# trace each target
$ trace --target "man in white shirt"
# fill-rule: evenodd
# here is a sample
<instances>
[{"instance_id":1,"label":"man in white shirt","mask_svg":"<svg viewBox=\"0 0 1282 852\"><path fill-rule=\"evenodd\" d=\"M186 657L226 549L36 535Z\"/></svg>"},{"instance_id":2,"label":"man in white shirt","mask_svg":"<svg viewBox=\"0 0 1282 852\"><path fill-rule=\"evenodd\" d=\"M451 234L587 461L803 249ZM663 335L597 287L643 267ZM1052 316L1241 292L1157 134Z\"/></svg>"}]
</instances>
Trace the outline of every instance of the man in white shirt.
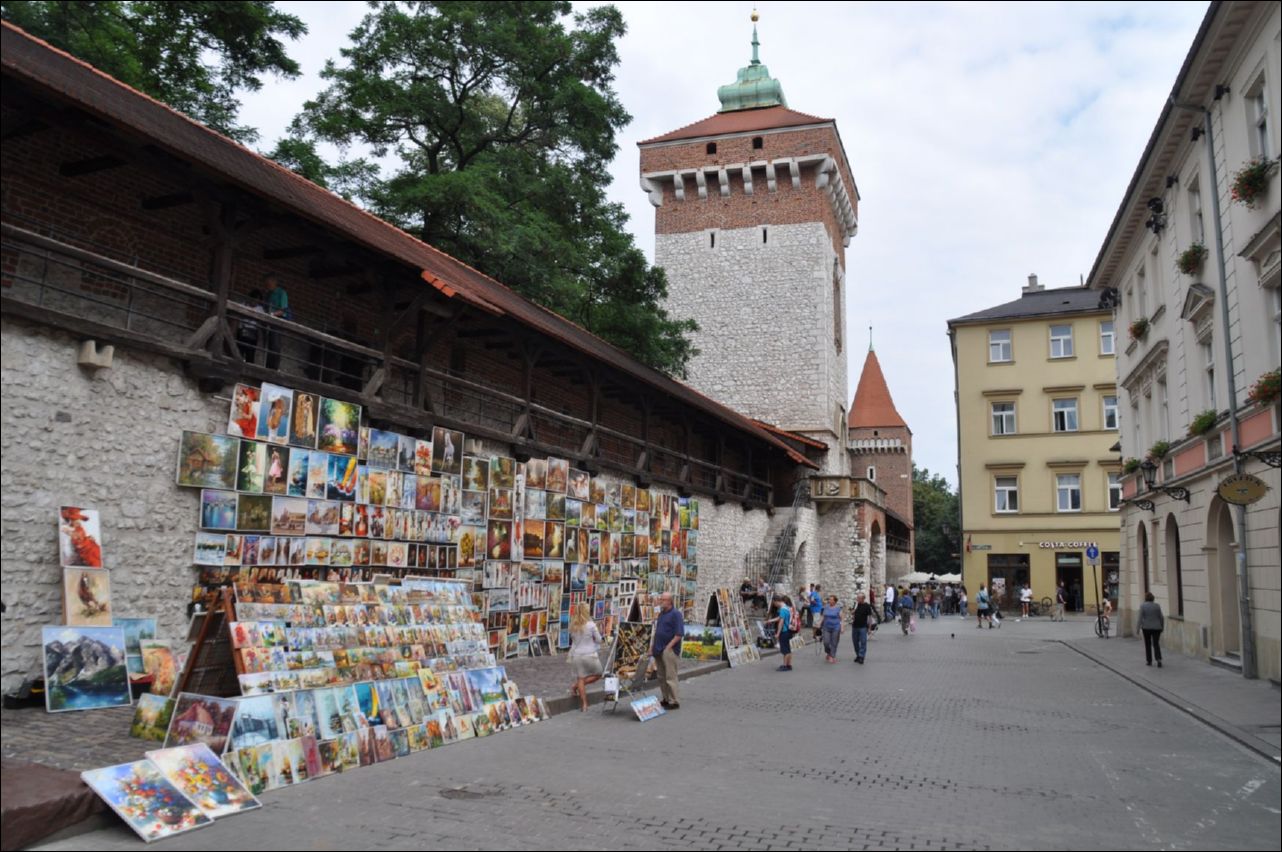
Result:
<instances>
[{"instance_id":1,"label":"man in white shirt","mask_svg":"<svg viewBox=\"0 0 1282 852\"><path fill-rule=\"evenodd\" d=\"M1026 582L1021 589L1020 593L1021 611L1021 619L1029 617L1029 611L1033 596L1030 585Z\"/></svg>"},{"instance_id":2,"label":"man in white shirt","mask_svg":"<svg viewBox=\"0 0 1282 852\"><path fill-rule=\"evenodd\" d=\"M885 621L893 621L895 617L895 606L897 599L897 593L894 585L888 584L885 589L884 604Z\"/></svg>"}]
</instances>

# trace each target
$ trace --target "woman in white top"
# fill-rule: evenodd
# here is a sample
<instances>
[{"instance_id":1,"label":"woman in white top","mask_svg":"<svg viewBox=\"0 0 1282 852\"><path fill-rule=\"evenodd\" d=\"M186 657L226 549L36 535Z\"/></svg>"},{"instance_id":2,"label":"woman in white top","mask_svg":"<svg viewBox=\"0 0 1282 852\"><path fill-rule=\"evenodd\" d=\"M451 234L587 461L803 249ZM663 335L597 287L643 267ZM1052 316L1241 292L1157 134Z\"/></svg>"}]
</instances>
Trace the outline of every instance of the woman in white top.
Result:
<instances>
[{"instance_id":1,"label":"woman in white top","mask_svg":"<svg viewBox=\"0 0 1282 852\"><path fill-rule=\"evenodd\" d=\"M571 644L568 660L577 679L570 692L579 698L581 703L581 712L588 709L586 686L601 679L603 670L599 655L599 648L602 641L601 633L591 618L591 611L588 603L579 603L574 606L570 624Z\"/></svg>"}]
</instances>

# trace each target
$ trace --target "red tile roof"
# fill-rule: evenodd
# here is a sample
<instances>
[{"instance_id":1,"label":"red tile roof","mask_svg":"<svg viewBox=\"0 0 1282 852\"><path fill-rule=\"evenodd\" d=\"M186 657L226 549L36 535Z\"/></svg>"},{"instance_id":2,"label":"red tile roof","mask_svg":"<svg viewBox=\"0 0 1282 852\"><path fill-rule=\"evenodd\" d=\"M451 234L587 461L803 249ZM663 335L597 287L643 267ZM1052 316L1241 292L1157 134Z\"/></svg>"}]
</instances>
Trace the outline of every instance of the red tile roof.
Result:
<instances>
[{"instance_id":1,"label":"red tile roof","mask_svg":"<svg viewBox=\"0 0 1282 852\"><path fill-rule=\"evenodd\" d=\"M557 314L531 302L495 280L264 157L7 22L2 22L0 58L5 74L51 93L99 118L128 131L251 194L271 200L300 217L337 232L373 250L420 270L422 278L447 298L459 298L488 313L506 316L785 452L793 462L815 468L815 464L746 417L639 362L621 350Z\"/></svg>"},{"instance_id":2,"label":"red tile roof","mask_svg":"<svg viewBox=\"0 0 1282 852\"><path fill-rule=\"evenodd\" d=\"M906 423L896 409L875 351L869 350L848 418L848 427L853 428L908 427Z\"/></svg>"},{"instance_id":3,"label":"red tile roof","mask_svg":"<svg viewBox=\"0 0 1282 852\"><path fill-rule=\"evenodd\" d=\"M639 145L709 136L730 134L832 122L833 119L823 118L795 111L781 105L766 108L719 113L666 134L642 141Z\"/></svg>"}]
</instances>

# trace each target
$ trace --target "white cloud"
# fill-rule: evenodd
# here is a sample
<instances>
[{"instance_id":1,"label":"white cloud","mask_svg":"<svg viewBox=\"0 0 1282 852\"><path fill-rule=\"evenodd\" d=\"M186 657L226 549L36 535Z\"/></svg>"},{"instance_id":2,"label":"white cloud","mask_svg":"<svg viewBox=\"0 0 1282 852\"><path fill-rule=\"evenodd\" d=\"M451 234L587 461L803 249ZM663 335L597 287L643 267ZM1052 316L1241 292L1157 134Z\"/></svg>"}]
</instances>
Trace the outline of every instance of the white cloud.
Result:
<instances>
[{"instance_id":1,"label":"white cloud","mask_svg":"<svg viewBox=\"0 0 1282 852\"><path fill-rule=\"evenodd\" d=\"M946 320L1016 298L1031 271L1048 287L1075 285L1092 264L1118 203L1207 8L1207 3L760 3L761 59L782 82L791 108L836 119L861 193L860 232L847 252L849 338L862 343L873 324L879 357L900 411L914 429L917 463L956 482L956 435L951 415L953 370L946 337ZM621 2L630 33L621 41L616 90L634 120L620 135L610 196L627 208L638 244L653 254L653 211L638 186L637 142L704 118L717 110L716 90L750 59L750 4ZM244 122L263 130L262 149L270 148L303 102L321 89L316 74L367 10L364 3L281 3L308 22L312 34L291 50L309 76L245 98ZM851 395L862 365L864 347L850 346Z\"/></svg>"}]
</instances>

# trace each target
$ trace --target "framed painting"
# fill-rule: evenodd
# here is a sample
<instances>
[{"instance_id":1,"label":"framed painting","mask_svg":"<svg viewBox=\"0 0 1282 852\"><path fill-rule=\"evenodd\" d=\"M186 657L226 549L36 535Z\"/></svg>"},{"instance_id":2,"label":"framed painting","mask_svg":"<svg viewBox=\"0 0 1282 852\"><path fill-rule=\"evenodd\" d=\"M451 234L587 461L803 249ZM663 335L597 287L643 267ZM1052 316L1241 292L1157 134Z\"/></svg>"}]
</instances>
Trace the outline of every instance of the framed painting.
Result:
<instances>
[{"instance_id":1,"label":"framed painting","mask_svg":"<svg viewBox=\"0 0 1282 852\"><path fill-rule=\"evenodd\" d=\"M226 433L232 437L253 439L257 437L261 397L260 387L241 384L236 384L233 391Z\"/></svg>"},{"instance_id":2,"label":"framed painting","mask_svg":"<svg viewBox=\"0 0 1282 852\"><path fill-rule=\"evenodd\" d=\"M290 421L293 404L293 390L266 383L262 385L260 399L260 411L256 434L258 440L280 445L288 444L290 435Z\"/></svg>"},{"instance_id":3,"label":"framed painting","mask_svg":"<svg viewBox=\"0 0 1282 852\"><path fill-rule=\"evenodd\" d=\"M130 730L130 737L163 743L171 720L174 703L172 698L147 693L140 695Z\"/></svg>"},{"instance_id":4,"label":"framed painting","mask_svg":"<svg viewBox=\"0 0 1282 852\"><path fill-rule=\"evenodd\" d=\"M203 743L145 752L146 756L158 767L165 778L189 798L207 816L214 819L259 807L262 805L247 788L237 779L209 746Z\"/></svg>"},{"instance_id":5,"label":"framed painting","mask_svg":"<svg viewBox=\"0 0 1282 852\"><path fill-rule=\"evenodd\" d=\"M128 705L132 704L126 661L125 629L118 627L47 626L42 628L42 636L46 707L49 712L90 709Z\"/></svg>"},{"instance_id":6,"label":"framed painting","mask_svg":"<svg viewBox=\"0 0 1282 852\"><path fill-rule=\"evenodd\" d=\"M110 572L104 569L76 568L63 568L63 586L64 620L67 625L86 627L112 627L112 611Z\"/></svg>"},{"instance_id":7,"label":"framed painting","mask_svg":"<svg viewBox=\"0 0 1282 852\"><path fill-rule=\"evenodd\" d=\"M319 397L313 394L298 391L293 393L292 410L289 425L289 443L293 445L313 449L317 447L317 425L320 412Z\"/></svg>"},{"instance_id":8,"label":"framed painting","mask_svg":"<svg viewBox=\"0 0 1282 852\"><path fill-rule=\"evenodd\" d=\"M82 772L80 777L90 787L147 843L211 824L213 820L199 809L186 795L167 779L156 764L150 759Z\"/></svg>"},{"instance_id":9,"label":"framed painting","mask_svg":"<svg viewBox=\"0 0 1282 852\"><path fill-rule=\"evenodd\" d=\"M60 564L65 567L104 568L101 545L101 530L98 510L64 506L59 510L59 542Z\"/></svg>"},{"instance_id":10,"label":"framed painting","mask_svg":"<svg viewBox=\"0 0 1282 852\"><path fill-rule=\"evenodd\" d=\"M321 403L316 448L327 452L355 456L358 450L361 409L360 405L323 397Z\"/></svg>"}]
</instances>

